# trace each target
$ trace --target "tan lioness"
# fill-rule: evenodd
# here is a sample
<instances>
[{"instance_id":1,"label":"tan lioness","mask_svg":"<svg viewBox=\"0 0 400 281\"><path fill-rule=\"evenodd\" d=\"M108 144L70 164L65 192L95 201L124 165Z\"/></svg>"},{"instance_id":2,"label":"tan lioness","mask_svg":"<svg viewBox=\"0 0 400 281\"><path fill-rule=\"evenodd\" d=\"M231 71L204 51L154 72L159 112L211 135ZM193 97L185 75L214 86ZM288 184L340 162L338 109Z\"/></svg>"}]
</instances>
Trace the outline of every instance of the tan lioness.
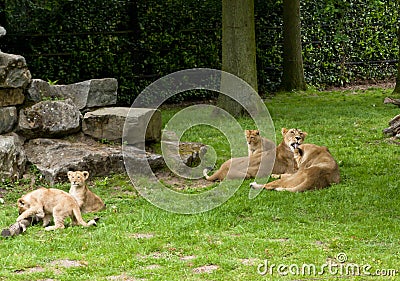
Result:
<instances>
[{"instance_id":1,"label":"tan lioness","mask_svg":"<svg viewBox=\"0 0 400 281\"><path fill-rule=\"evenodd\" d=\"M36 216L43 219L43 225L47 231L64 228L64 221L67 217L71 217L73 224L87 227L91 225L96 225L96 221L92 220L87 223L83 221L79 207L75 199L68 193L58 189L53 189L39 188L19 198L17 202L19 213L20 214L16 221L19 222L30 217ZM54 220L55 226L48 226L53 216Z\"/></svg>"},{"instance_id":2,"label":"tan lioness","mask_svg":"<svg viewBox=\"0 0 400 281\"><path fill-rule=\"evenodd\" d=\"M212 181L227 179L253 178L257 176L263 177L268 175L271 170L274 161L273 161L275 150L275 144L271 141L265 138L262 138L258 130L246 130L245 134L248 145L249 156L244 157L232 158L224 162L218 170L211 176L208 175L208 169L203 169L203 175L207 180Z\"/></svg>"},{"instance_id":3,"label":"tan lioness","mask_svg":"<svg viewBox=\"0 0 400 281\"><path fill-rule=\"evenodd\" d=\"M276 154L274 166L272 172L274 174L294 173L297 169L297 164L294 158L293 151L295 147L303 143L307 135L307 133L295 128L290 129L282 128L281 131L283 138L282 142L277 146L276 150Z\"/></svg>"},{"instance_id":4,"label":"tan lioness","mask_svg":"<svg viewBox=\"0 0 400 281\"><path fill-rule=\"evenodd\" d=\"M274 150L260 153L250 156L236 158L232 158L223 163L221 166L213 175L209 176L207 175L208 170L206 169L203 170L203 174L206 180L213 181L221 181L225 179L239 179L243 178L247 179L257 177L264 177L268 175L272 169L274 154Z\"/></svg>"},{"instance_id":5,"label":"tan lioness","mask_svg":"<svg viewBox=\"0 0 400 281\"><path fill-rule=\"evenodd\" d=\"M339 167L326 146L319 146L312 144L303 144L298 146L296 144L293 151L294 157L298 165L298 171L292 174L282 174L279 179L264 185L261 185L254 182L249 185L253 188L264 188L270 190L300 192L308 190L322 189L334 183L339 183L340 179Z\"/></svg>"},{"instance_id":6,"label":"tan lioness","mask_svg":"<svg viewBox=\"0 0 400 281\"><path fill-rule=\"evenodd\" d=\"M95 212L105 209L105 205L101 198L95 194L87 187L86 182L89 176L89 171L70 171L67 173L71 186L69 192L77 201L82 213Z\"/></svg>"},{"instance_id":7,"label":"tan lioness","mask_svg":"<svg viewBox=\"0 0 400 281\"><path fill-rule=\"evenodd\" d=\"M245 130L246 142L247 140L248 148L248 156L270 150L275 149L275 143L267 138L261 137L260 132L259 130Z\"/></svg>"}]
</instances>

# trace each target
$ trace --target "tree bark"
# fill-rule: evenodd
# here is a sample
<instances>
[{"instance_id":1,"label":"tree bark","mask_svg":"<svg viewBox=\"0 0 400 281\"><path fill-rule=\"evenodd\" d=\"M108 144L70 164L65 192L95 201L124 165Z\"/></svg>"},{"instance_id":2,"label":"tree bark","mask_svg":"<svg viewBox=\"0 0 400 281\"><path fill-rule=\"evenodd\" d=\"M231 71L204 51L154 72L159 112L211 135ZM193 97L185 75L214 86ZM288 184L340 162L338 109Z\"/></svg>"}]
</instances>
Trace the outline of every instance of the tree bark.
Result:
<instances>
[{"instance_id":1,"label":"tree bark","mask_svg":"<svg viewBox=\"0 0 400 281\"><path fill-rule=\"evenodd\" d=\"M300 12L300 0L283 0L283 64L282 89L287 91L296 90L306 90L306 85L304 77L303 61L302 56L301 35Z\"/></svg>"},{"instance_id":2,"label":"tree bark","mask_svg":"<svg viewBox=\"0 0 400 281\"><path fill-rule=\"evenodd\" d=\"M396 84L395 88L393 92L393 94L399 94L400 92L400 60L397 65L397 71ZM397 28L398 44L399 52L398 56L400 57L400 24L398 21ZM397 7L398 13L400 10L400 0L398 0L397 3Z\"/></svg>"},{"instance_id":3,"label":"tree bark","mask_svg":"<svg viewBox=\"0 0 400 281\"><path fill-rule=\"evenodd\" d=\"M257 92L256 46L255 37L254 2L254 0L222 0L222 70L228 72L237 76L245 81ZM223 94L220 94L218 98L218 106L224 109L236 117L244 114L244 109L240 104ZM221 91L224 92L234 90L229 88L222 76L221 83Z\"/></svg>"}]
</instances>

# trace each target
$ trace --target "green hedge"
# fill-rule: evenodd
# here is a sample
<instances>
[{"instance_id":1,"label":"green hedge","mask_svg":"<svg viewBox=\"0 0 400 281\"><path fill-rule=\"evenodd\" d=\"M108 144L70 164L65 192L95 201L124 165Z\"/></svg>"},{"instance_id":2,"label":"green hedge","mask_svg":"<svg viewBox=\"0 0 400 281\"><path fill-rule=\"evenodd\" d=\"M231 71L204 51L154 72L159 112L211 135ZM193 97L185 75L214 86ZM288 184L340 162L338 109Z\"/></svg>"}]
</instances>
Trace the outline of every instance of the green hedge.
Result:
<instances>
[{"instance_id":1,"label":"green hedge","mask_svg":"<svg viewBox=\"0 0 400 281\"><path fill-rule=\"evenodd\" d=\"M128 104L150 83L166 74L187 68L206 67L221 69L221 0L148 0L144 1L138 0L6 0L0 15L4 15L2 22L6 27L8 35L0 40L0 49L6 52L21 54L26 58L33 77L67 84L93 78L114 77L119 80L119 103ZM332 85L342 85L363 80L392 78L396 72L395 61L398 57L396 32L397 18L396 1L358 0L306 0L301 2L303 47L306 82L320 88ZM258 76L260 94L278 90L282 69L282 0L274 1L255 0ZM205 93L184 93L179 99L206 97Z\"/></svg>"}]
</instances>

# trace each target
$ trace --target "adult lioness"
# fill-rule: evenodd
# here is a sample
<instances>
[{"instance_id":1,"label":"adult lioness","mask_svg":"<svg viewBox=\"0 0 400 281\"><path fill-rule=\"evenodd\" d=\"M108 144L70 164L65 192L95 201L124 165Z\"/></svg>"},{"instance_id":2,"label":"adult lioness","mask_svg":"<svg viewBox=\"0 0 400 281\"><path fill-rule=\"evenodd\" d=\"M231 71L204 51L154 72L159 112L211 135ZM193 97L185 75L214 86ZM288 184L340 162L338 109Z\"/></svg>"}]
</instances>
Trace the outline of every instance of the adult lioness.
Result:
<instances>
[{"instance_id":1,"label":"adult lioness","mask_svg":"<svg viewBox=\"0 0 400 281\"><path fill-rule=\"evenodd\" d=\"M282 128L281 131L283 138L282 142L277 146L276 151L276 156L274 166L272 172L274 174L294 173L297 169L297 165L293 155L293 151L294 147L299 145L303 143L307 135L307 133L295 128L290 129Z\"/></svg>"},{"instance_id":2,"label":"adult lioness","mask_svg":"<svg viewBox=\"0 0 400 281\"><path fill-rule=\"evenodd\" d=\"M275 144L269 140L261 137L258 130L246 130L245 133L248 146L249 155L245 157L232 158L223 163L219 169L212 175L208 176L208 169L203 169L203 175L207 180L212 181L227 179L252 178L258 176L263 177L268 175L271 171L274 160L275 152Z\"/></svg>"},{"instance_id":3,"label":"adult lioness","mask_svg":"<svg viewBox=\"0 0 400 281\"><path fill-rule=\"evenodd\" d=\"M298 165L298 171L293 174L282 174L279 179L264 185L258 184L254 182L249 185L253 188L264 188L270 190L300 192L308 190L321 189L326 187L334 183L339 183L340 179L340 175L338 165L330 153L327 147L314 145L315 144L304 144L297 146L296 144L293 151L294 157Z\"/></svg>"},{"instance_id":4,"label":"adult lioness","mask_svg":"<svg viewBox=\"0 0 400 281\"><path fill-rule=\"evenodd\" d=\"M16 221L19 222L30 217L36 216L43 219L43 225L46 230L64 229L64 221L68 216L71 217L73 224L76 225L76 224L87 227L91 225L96 225L96 221L92 220L87 223L83 221L79 207L75 199L69 194L61 190L52 188L48 189L44 188L40 188L25 195L18 199L17 203L20 214ZM46 226L50 223L52 216L54 219L55 226Z\"/></svg>"},{"instance_id":5,"label":"adult lioness","mask_svg":"<svg viewBox=\"0 0 400 281\"><path fill-rule=\"evenodd\" d=\"M95 194L87 187L86 182L89 176L89 171L70 171L67 173L71 186L69 192L77 201L79 206L82 213L95 212L105 209L105 205L101 198Z\"/></svg>"}]
</instances>

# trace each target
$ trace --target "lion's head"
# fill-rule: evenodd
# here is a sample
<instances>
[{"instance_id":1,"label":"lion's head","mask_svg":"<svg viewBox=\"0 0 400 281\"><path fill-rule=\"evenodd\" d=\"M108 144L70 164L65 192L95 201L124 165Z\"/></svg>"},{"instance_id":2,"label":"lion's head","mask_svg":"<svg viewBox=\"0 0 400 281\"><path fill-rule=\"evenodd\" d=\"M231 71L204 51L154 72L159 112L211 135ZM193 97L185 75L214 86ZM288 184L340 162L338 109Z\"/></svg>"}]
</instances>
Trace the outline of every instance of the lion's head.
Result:
<instances>
[{"instance_id":1,"label":"lion's head","mask_svg":"<svg viewBox=\"0 0 400 281\"><path fill-rule=\"evenodd\" d=\"M69 171L67 174L72 187L81 187L85 185L85 181L87 180L89 176L89 172L87 171L78 171L72 172L74 171Z\"/></svg>"},{"instance_id":2,"label":"lion's head","mask_svg":"<svg viewBox=\"0 0 400 281\"><path fill-rule=\"evenodd\" d=\"M21 214L28 209L29 209L30 205L28 201L27 203L23 197L22 197L18 199L17 204L19 214Z\"/></svg>"},{"instance_id":3,"label":"lion's head","mask_svg":"<svg viewBox=\"0 0 400 281\"><path fill-rule=\"evenodd\" d=\"M255 146L259 143L260 143L261 139L260 133L259 130L245 130L245 134L248 145Z\"/></svg>"},{"instance_id":4,"label":"lion's head","mask_svg":"<svg viewBox=\"0 0 400 281\"><path fill-rule=\"evenodd\" d=\"M294 128L290 129L282 128L282 132L281 130L284 140L285 144L293 151L298 148L299 145L303 143L305 138L307 135L307 133L300 130L301 129L296 129Z\"/></svg>"}]
</instances>

